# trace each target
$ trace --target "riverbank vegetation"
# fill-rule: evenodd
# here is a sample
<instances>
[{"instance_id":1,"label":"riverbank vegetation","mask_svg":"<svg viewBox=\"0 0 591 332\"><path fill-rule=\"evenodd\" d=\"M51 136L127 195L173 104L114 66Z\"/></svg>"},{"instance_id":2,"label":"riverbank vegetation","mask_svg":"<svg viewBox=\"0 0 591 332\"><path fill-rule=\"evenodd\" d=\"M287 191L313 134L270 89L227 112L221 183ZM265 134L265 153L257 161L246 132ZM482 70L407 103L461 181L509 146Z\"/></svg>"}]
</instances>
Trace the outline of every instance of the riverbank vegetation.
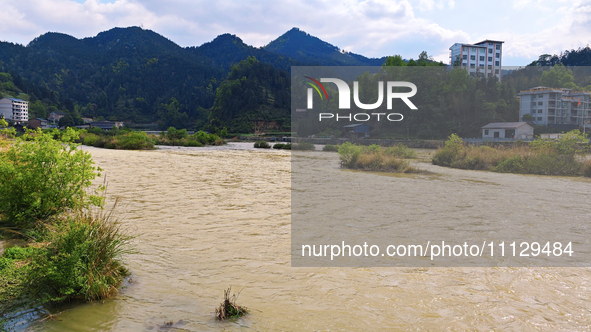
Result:
<instances>
[{"instance_id":1,"label":"riverbank vegetation","mask_svg":"<svg viewBox=\"0 0 591 332\"><path fill-rule=\"evenodd\" d=\"M7 315L15 310L46 304L53 304L78 300L89 301L107 298L114 294L128 272L123 263L122 256L130 252L130 236L112 216L112 211L108 213L90 211L100 210L105 204L104 185L92 188L92 181L100 176L102 170L94 164L89 153L78 149L78 133L73 130L64 131L57 140L52 133L44 133L39 130L26 133L0 152L0 231L6 236L17 237L26 240L26 246L8 248L0 258L0 313Z\"/></svg>"},{"instance_id":2,"label":"riverbank vegetation","mask_svg":"<svg viewBox=\"0 0 591 332\"><path fill-rule=\"evenodd\" d=\"M280 149L291 150L291 143L277 143L273 145L273 149Z\"/></svg>"},{"instance_id":3,"label":"riverbank vegetation","mask_svg":"<svg viewBox=\"0 0 591 332\"><path fill-rule=\"evenodd\" d=\"M295 150L311 150L311 151L315 150L315 146L313 143L305 142L302 142L292 145L292 149Z\"/></svg>"},{"instance_id":4,"label":"riverbank vegetation","mask_svg":"<svg viewBox=\"0 0 591 332\"><path fill-rule=\"evenodd\" d=\"M180 146L191 147L201 147L209 145L221 145L225 144L222 138L215 134L206 133L202 131L198 131L191 135L184 129L177 129L173 127L169 127L167 131L163 132L159 135L149 135L144 132L132 131L124 127L120 129L114 128L109 131L105 131L95 128L80 131L81 142L85 145L102 148L132 150L147 150L154 149L156 145Z\"/></svg>"},{"instance_id":5,"label":"riverbank vegetation","mask_svg":"<svg viewBox=\"0 0 591 332\"><path fill-rule=\"evenodd\" d=\"M268 142L264 141L258 141L254 143L254 148L258 148L267 149L271 148L271 146Z\"/></svg>"},{"instance_id":6,"label":"riverbank vegetation","mask_svg":"<svg viewBox=\"0 0 591 332\"><path fill-rule=\"evenodd\" d=\"M363 146L346 142L339 146L338 153L341 163L341 167L351 169L382 172L401 173L420 173L422 171L411 166L407 159L415 157L415 152L403 145L397 145L392 147L384 148L378 145Z\"/></svg>"},{"instance_id":7,"label":"riverbank vegetation","mask_svg":"<svg viewBox=\"0 0 591 332\"><path fill-rule=\"evenodd\" d=\"M511 147L498 146L494 147L488 146L470 146L465 144L459 136L452 134L446 142L444 148L438 150L432 160L434 165L463 169L484 170L505 173L513 173L547 175L580 175L591 176L591 160L588 159L589 147L587 138L577 130L573 130L558 140L546 140L538 139L529 143L516 144Z\"/></svg>"}]
</instances>

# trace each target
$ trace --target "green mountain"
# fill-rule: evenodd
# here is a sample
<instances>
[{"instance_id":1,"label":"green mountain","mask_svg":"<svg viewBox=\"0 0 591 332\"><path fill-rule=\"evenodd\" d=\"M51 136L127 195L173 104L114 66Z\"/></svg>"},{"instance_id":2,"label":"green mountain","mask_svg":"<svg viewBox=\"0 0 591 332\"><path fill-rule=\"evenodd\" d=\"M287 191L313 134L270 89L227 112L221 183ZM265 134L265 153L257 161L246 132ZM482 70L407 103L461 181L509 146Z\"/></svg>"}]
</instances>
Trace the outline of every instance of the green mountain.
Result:
<instances>
[{"instance_id":1,"label":"green mountain","mask_svg":"<svg viewBox=\"0 0 591 332\"><path fill-rule=\"evenodd\" d=\"M369 59L359 55L340 52L338 48L294 28L262 49L247 45L237 36L224 34L198 47L181 47L158 33L137 27L111 29L89 38L79 39L61 33L49 32L36 38L26 46L7 42L0 42L0 71L8 72L37 90L38 100L53 98L44 104L70 113L74 118L85 117L143 123L159 122L162 127L173 125L188 128L207 128L216 123L236 129L250 127L250 125L240 126L237 122L258 118L273 121L284 118L289 106L284 97L286 87L283 78L287 76L292 65L382 65L384 59ZM237 100L220 99L219 86L227 90L229 83L246 78L243 88L254 93L254 98L235 91L230 95ZM238 71L242 76L237 78L233 68L242 61L251 57L256 58L256 63L242 64ZM259 95L256 89L262 89L264 96ZM249 97L246 103L239 98Z\"/></svg>"},{"instance_id":2,"label":"green mountain","mask_svg":"<svg viewBox=\"0 0 591 332\"><path fill-rule=\"evenodd\" d=\"M271 52L288 56L298 61L312 65L317 65L332 66L336 65L343 66L381 66L384 62L386 58L369 58L356 54L347 52L343 52L337 47L294 27L290 30L264 47L264 49Z\"/></svg>"}]
</instances>

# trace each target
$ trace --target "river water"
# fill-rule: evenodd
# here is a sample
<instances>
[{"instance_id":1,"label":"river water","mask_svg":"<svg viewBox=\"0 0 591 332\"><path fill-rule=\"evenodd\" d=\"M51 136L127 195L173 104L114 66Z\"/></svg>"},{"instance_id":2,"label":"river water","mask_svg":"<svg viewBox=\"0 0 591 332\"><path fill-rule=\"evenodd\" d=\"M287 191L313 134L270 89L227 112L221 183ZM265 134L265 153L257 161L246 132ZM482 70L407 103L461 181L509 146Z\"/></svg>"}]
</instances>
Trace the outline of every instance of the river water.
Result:
<instances>
[{"instance_id":1,"label":"river water","mask_svg":"<svg viewBox=\"0 0 591 332\"><path fill-rule=\"evenodd\" d=\"M58 309L57 319L34 324L28 328L40 331L200 331L241 330L263 331L284 330L362 331L371 330L555 330L578 331L591 329L591 270L587 268L293 268L290 262L290 151L252 150L252 144L231 143L224 147L204 148L165 148L154 151L126 151L86 148L107 176L109 198L121 198L117 214L137 238L134 243L139 253L125 257L132 275L113 300ZM536 196L549 204L557 199L564 204L589 204L591 180L580 178L558 178L456 170L421 164L439 176L412 175L403 179L427 189L440 180L451 190L455 184L463 190L478 190L483 183L511 183L519 177L535 184ZM241 293L237 302L250 308L251 314L234 322L216 322L213 309L223 300L223 290L230 286ZM338 166L336 153L308 152L312 158L322 158ZM499 206L487 203L486 208L511 209L499 202ZM368 176L361 172L349 172L349 177ZM462 211L460 205L445 207Z\"/></svg>"}]
</instances>

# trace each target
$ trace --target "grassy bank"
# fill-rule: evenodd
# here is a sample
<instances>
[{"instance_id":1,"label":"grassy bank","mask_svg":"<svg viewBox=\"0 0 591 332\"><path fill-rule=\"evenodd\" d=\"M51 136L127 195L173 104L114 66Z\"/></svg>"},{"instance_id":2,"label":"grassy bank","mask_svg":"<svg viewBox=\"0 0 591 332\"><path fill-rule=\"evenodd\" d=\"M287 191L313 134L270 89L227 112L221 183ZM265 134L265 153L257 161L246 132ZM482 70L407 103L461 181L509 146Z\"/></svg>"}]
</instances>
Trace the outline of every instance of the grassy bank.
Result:
<instances>
[{"instance_id":1,"label":"grassy bank","mask_svg":"<svg viewBox=\"0 0 591 332\"><path fill-rule=\"evenodd\" d=\"M23 310L43 304L53 304L78 300L90 301L108 298L114 294L128 272L123 264L122 256L130 251L129 242L131 238L110 213L99 212L93 213L88 211L100 210L106 198L101 193L105 187L91 188L92 181L100 175L101 169L95 166L88 152L80 150L74 142L80 138L74 130L66 130L56 140L53 133L31 132L20 137L0 152L0 229L5 237L7 234L27 240L27 246L8 248L0 258L0 322L15 309Z\"/></svg>"},{"instance_id":2,"label":"grassy bank","mask_svg":"<svg viewBox=\"0 0 591 332\"><path fill-rule=\"evenodd\" d=\"M580 175L591 176L591 161L587 158L589 151L587 140L577 129L569 133L559 140L538 140L528 143L523 143L512 147L468 146L455 134L451 135L443 148L438 150L432 160L433 164L443 166L462 169L483 170L506 173L536 174L543 175Z\"/></svg>"},{"instance_id":3,"label":"grassy bank","mask_svg":"<svg viewBox=\"0 0 591 332\"><path fill-rule=\"evenodd\" d=\"M363 146L346 142L338 147L338 153L341 163L341 167L351 169L382 172L401 173L419 173L424 171L412 167L407 159L415 157L415 152L403 145L398 145L393 147L383 148L377 145Z\"/></svg>"}]
</instances>

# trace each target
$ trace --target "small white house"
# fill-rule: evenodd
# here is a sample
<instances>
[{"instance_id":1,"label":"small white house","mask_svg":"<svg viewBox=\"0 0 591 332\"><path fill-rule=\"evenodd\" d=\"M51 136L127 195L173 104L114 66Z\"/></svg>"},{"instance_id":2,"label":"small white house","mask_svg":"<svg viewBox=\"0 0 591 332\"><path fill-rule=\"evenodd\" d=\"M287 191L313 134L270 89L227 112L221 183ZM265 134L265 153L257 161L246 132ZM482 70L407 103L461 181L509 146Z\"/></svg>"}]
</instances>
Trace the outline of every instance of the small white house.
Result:
<instances>
[{"instance_id":1,"label":"small white house","mask_svg":"<svg viewBox=\"0 0 591 332\"><path fill-rule=\"evenodd\" d=\"M518 139L529 140L534 138L534 128L526 122L502 122L500 123L492 123L488 124L482 128L482 135L483 139Z\"/></svg>"}]
</instances>

